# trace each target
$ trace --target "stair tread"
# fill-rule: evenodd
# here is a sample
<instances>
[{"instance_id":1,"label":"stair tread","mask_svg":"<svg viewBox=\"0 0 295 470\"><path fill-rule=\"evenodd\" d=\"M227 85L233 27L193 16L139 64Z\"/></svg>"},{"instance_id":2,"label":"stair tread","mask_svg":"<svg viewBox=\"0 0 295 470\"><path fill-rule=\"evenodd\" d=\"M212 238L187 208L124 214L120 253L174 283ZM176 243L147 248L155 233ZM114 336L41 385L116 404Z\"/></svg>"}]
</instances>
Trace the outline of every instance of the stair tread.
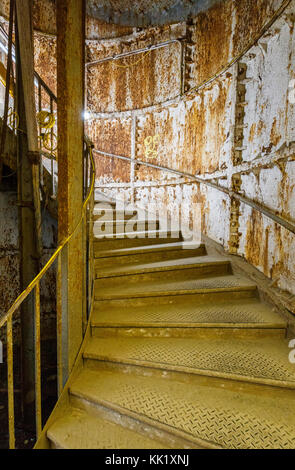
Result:
<instances>
[{"instance_id":1,"label":"stair tread","mask_svg":"<svg viewBox=\"0 0 295 470\"><path fill-rule=\"evenodd\" d=\"M151 419L155 426L161 424L168 426L170 430L178 430L198 439L227 448L295 448L295 417L294 413L295 397L290 398L290 394L286 395L284 390L274 388L264 393L262 385L260 394L242 389L238 390L214 385L204 385L182 382L164 378L126 374L117 372L95 371L85 368L73 384L70 391L74 395L125 413L130 414L145 422Z\"/></svg>"},{"instance_id":2,"label":"stair tread","mask_svg":"<svg viewBox=\"0 0 295 470\"><path fill-rule=\"evenodd\" d=\"M199 267L211 265L229 264L229 261L220 257L214 257L206 255L201 256L196 256L188 258L184 258L168 260L160 260L155 262L139 264L141 263L132 264L106 267L100 269L96 269L97 277L110 277L113 275L136 274L136 273L155 272L172 270L175 268L180 269L184 269L187 267Z\"/></svg>"},{"instance_id":3,"label":"stair tread","mask_svg":"<svg viewBox=\"0 0 295 470\"><path fill-rule=\"evenodd\" d=\"M157 244L142 246L123 248L117 249L101 250L95 249L95 257L102 257L115 256L134 255L138 254L147 253L167 251L172 251L176 250L183 249L183 242L176 242L172 243L162 244ZM205 247L202 243L199 248ZM197 247L193 248L197 250ZM187 250L188 252L191 250Z\"/></svg>"},{"instance_id":4,"label":"stair tread","mask_svg":"<svg viewBox=\"0 0 295 470\"><path fill-rule=\"evenodd\" d=\"M92 338L87 345L84 354L84 358L147 366L171 370L176 370L226 378L295 388L295 366L289 362L289 352L288 341L279 340L271 338L249 339L245 340L230 338L223 339L217 338L132 338L116 338Z\"/></svg>"},{"instance_id":5,"label":"stair tread","mask_svg":"<svg viewBox=\"0 0 295 470\"><path fill-rule=\"evenodd\" d=\"M221 302L213 304L209 303L195 304L184 302L179 305L175 305L170 303L162 304L138 306L126 306L114 307L111 306L105 307L96 302L92 318L92 326L137 326L141 327L165 325L169 327L176 326L216 326L225 327L231 325L259 326L285 328L287 323L275 312L271 308L255 299L246 299L228 302Z\"/></svg>"},{"instance_id":6,"label":"stair tread","mask_svg":"<svg viewBox=\"0 0 295 470\"><path fill-rule=\"evenodd\" d=\"M256 285L252 282L239 275L224 275L220 276L208 277L192 280L173 281L157 280L157 282L149 281L141 282L140 285L136 284L128 284L128 282L122 282L122 287L115 286L115 288L103 286L102 292L100 292L99 285L100 280L99 279L95 281L95 299L120 298L127 298L131 296L139 296L143 297L153 295L168 295L173 292L179 294L193 292L214 292L224 290L236 290L251 289L256 290Z\"/></svg>"},{"instance_id":7,"label":"stair tread","mask_svg":"<svg viewBox=\"0 0 295 470\"><path fill-rule=\"evenodd\" d=\"M158 441L141 435L134 431L125 428L117 424L105 420L97 416L91 415L85 411L73 407L69 407L63 411L63 416L55 421L48 431L47 435L55 445L61 448L68 449L159 449L165 447Z\"/></svg>"}]
</instances>

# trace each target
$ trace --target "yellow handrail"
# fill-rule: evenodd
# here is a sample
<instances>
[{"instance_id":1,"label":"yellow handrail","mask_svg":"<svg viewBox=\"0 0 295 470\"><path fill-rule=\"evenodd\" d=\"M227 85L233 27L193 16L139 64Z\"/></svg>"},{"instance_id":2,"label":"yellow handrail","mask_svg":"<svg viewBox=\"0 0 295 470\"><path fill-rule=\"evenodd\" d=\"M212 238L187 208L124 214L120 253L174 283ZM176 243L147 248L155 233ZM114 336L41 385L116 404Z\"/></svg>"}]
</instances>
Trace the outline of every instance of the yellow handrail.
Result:
<instances>
[{"instance_id":1,"label":"yellow handrail","mask_svg":"<svg viewBox=\"0 0 295 470\"><path fill-rule=\"evenodd\" d=\"M92 145L87 143L89 150L90 157L92 169L91 185L88 192L86 199L83 204L80 218L75 228L71 234L58 246L54 253L49 260L34 279L31 282L23 292L19 295L5 315L0 319L0 328L4 326L7 321L11 318L14 313L33 290L56 259L59 254L65 246L73 237L80 226L84 218L85 212L88 204L93 193L95 181L95 167L92 149Z\"/></svg>"}]
</instances>

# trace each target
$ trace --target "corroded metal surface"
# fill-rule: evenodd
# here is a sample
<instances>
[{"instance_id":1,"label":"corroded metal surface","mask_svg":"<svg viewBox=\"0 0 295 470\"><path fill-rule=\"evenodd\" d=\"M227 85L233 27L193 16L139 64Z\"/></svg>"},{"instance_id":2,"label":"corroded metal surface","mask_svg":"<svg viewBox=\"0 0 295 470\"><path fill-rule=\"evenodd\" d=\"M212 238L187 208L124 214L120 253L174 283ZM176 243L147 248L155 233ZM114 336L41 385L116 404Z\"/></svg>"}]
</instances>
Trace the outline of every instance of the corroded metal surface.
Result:
<instances>
[{"instance_id":1,"label":"corroded metal surface","mask_svg":"<svg viewBox=\"0 0 295 470\"><path fill-rule=\"evenodd\" d=\"M142 27L146 27L153 24L154 25L165 24L185 20L190 16L195 15L206 10L216 3L220 3L224 0L160 0L156 1L148 0L139 0L133 1L127 0L118 0L114 1L102 0L87 0L87 12L93 17L103 20L108 23L112 23L130 26Z\"/></svg>"},{"instance_id":2,"label":"corroded metal surface","mask_svg":"<svg viewBox=\"0 0 295 470\"><path fill-rule=\"evenodd\" d=\"M56 38L43 35L35 32L34 37L34 61L35 69L52 92L56 95L56 77L57 73L56 56Z\"/></svg>"},{"instance_id":3,"label":"corroded metal surface","mask_svg":"<svg viewBox=\"0 0 295 470\"><path fill-rule=\"evenodd\" d=\"M56 34L56 23L55 18L56 14L56 10L55 6L56 2L55 0L33 0L33 18L34 28L41 31L45 32L49 34ZM9 0L2 0L0 6L0 15L6 19L8 18L9 14Z\"/></svg>"},{"instance_id":4,"label":"corroded metal surface","mask_svg":"<svg viewBox=\"0 0 295 470\"><path fill-rule=\"evenodd\" d=\"M133 157L146 160L145 138L160 135L155 154L148 161L197 174L207 179L217 178L219 184L230 189L232 177L232 146L236 92L235 70L233 66L218 79L190 97L178 98L173 106L162 106L161 102L171 97L178 87L181 74L180 54L175 44L172 55L173 67L162 67L167 53L164 49L157 51L157 61L147 57L137 66L121 70L110 64L98 65L90 68L88 74L88 105L93 111L112 112L89 122L88 131L95 143L95 147L106 152ZM287 219L294 220L293 161L287 162L294 154L294 106L287 100L289 80L295 77L294 52L294 1L287 11L242 59L247 65L245 116L243 133L244 147L241 163L234 170L243 176L241 190L251 199L262 203ZM225 1L192 19L189 24L181 23L170 26L148 28L139 31L88 20L87 61L95 60L176 38L192 42L191 53L193 64L186 60L185 71L189 78L188 85L194 87L214 74L245 48L283 2L279 0L264 1ZM97 184L107 186L104 191L113 196L119 190L145 203L159 199L166 206L183 199L191 202L202 201L204 208L203 220L205 233L228 247L229 236L230 200L226 195L195 185L185 185L183 180L154 169L148 169L99 155L97 162ZM294 251L293 236L285 234L285 229L272 228L267 231L270 220L241 205L240 222L241 235L239 253L272 278L280 277L277 284L294 292L294 271L290 253ZM54 90L55 72L55 39L37 34L35 38L36 66ZM255 233L262 233L262 242L251 252L252 241L250 234L253 228ZM123 64L137 60L138 55L122 60ZM132 133L131 120L135 120L135 137ZM149 104L156 104L152 109L140 109ZM280 229L282 234L283 243L278 240ZM259 216L261 229L256 229Z\"/></svg>"},{"instance_id":5,"label":"corroded metal surface","mask_svg":"<svg viewBox=\"0 0 295 470\"><path fill-rule=\"evenodd\" d=\"M106 116L121 120L134 117L136 121L135 158L196 174L207 179L217 178L218 184L231 190L233 174L241 175L241 193L291 221L295 219L293 186L294 162L294 106L288 100L288 86L295 73L294 40L294 1L285 12L249 52L242 59L247 69L242 90L236 81L236 68L232 66L216 80L192 96L177 100L174 104L139 110L136 101L134 106L135 110L128 113L117 112ZM194 60L196 65L190 74L190 86L195 86L215 73L245 47L283 2L243 2L228 2L197 17L190 26ZM229 248L230 197L213 190L195 185L187 185L164 172L141 166L133 168L131 164L130 181L126 183L126 175L120 180L128 192L133 188L136 201L143 203L158 201L165 207L173 206L174 201L203 202L203 230L209 236ZM282 288L295 293L294 283L295 273L291 259L294 252L294 236L254 210L241 204L239 226L240 236L238 253L271 278ZM146 154L145 138L160 135L153 155ZM233 153L238 144L233 145L235 134L238 142L242 136L240 155L241 160L233 165ZM113 183L119 179L116 174L116 178L104 185L106 193L113 196L117 193ZM243 119L235 118L234 110L237 97L242 103ZM168 89L171 78L160 75L159 80L165 81ZM110 42L104 41L104 46L111 46L105 52L105 57L113 50ZM123 154L112 147L111 153ZM116 81L118 77L111 74L110 79ZM110 148L103 147L109 153ZM100 112L100 120L104 117ZM244 128L234 128L240 125Z\"/></svg>"}]
</instances>

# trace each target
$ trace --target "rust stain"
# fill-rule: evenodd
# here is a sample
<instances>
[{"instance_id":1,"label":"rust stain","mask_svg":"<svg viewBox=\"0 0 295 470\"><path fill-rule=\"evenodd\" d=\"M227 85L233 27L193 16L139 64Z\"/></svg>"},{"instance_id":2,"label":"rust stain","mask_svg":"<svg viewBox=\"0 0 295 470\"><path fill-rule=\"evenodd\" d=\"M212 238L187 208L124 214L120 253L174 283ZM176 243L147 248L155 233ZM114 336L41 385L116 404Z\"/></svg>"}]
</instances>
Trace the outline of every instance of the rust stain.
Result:
<instances>
[{"instance_id":1,"label":"rust stain","mask_svg":"<svg viewBox=\"0 0 295 470\"><path fill-rule=\"evenodd\" d=\"M267 21L274 13L278 7L276 0L234 0L233 5L235 10L236 22L233 38L233 55L240 53L247 46L251 39L256 37L259 32Z\"/></svg>"},{"instance_id":2,"label":"rust stain","mask_svg":"<svg viewBox=\"0 0 295 470\"><path fill-rule=\"evenodd\" d=\"M253 123L251 126L249 136L249 142L253 142L255 136L256 128L256 123Z\"/></svg>"},{"instance_id":3,"label":"rust stain","mask_svg":"<svg viewBox=\"0 0 295 470\"><path fill-rule=\"evenodd\" d=\"M116 119L96 119L89 125L88 133L96 148L105 152L130 157L131 151L131 119L126 119L122 120Z\"/></svg>"},{"instance_id":4,"label":"rust stain","mask_svg":"<svg viewBox=\"0 0 295 470\"><path fill-rule=\"evenodd\" d=\"M56 94L56 87L57 83L56 81L57 71L56 42L56 38L45 36L41 34L35 33L34 38L34 61L35 69L39 74L51 90Z\"/></svg>"},{"instance_id":5,"label":"rust stain","mask_svg":"<svg viewBox=\"0 0 295 470\"><path fill-rule=\"evenodd\" d=\"M268 259L269 251L269 227L267 227L265 231L265 241L264 254L263 259L264 257L263 264L263 271L265 275L268 275L269 271L269 263Z\"/></svg>"},{"instance_id":6,"label":"rust stain","mask_svg":"<svg viewBox=\"0 0 295 470\"><path fill-rule=\"evenodd\" d=\"M134 28L116 25L112 24L108 24L104 22L97 19L91 17L87 15L86 22L86 38L94 40L92 39L98 40L115 38L127 35L132 34Z\"/></svg>"},{"instance_id":7,"label":"rust stain","mask_svg":"<svg viewBox=\"0 0 295 470\"><path fill-rule=\"evenodd\" d=\"M98 149L107 153L116 154L130 157L131 151L131 120L129 119L122 120L116 119L95 119L88 128L87 132L94 144L96 149ZM96 164L96 171L97 178L103 178L107 182L115 181L118 182L125 182L130 180L130 164L125 161L112 158L101 155L95 156Z\"/></svg>"},{"instance_id":8,"label":"rust stain","mask_svg":"<svg viewBox=\"0 0 295 470\"><path fill-rule=\"evenodd\" d=\"M229 61L229 53L232 25L233 6L232 2L222 2L204 13L199 14L196 18L196 26L194 40L196 47L196 62L197 64L195 78L197 84L213 75L223 66Z\"/></svg>"},{"instance_id":9,"label":"rust stain","mask_svg":"<svg viewBox=\"0 0 295 470\"><path fill-rule=\"evenodd\" d=\"M245 256L246 260L255 266L262 266L263 249L264 231L262 214L254 210L252 210L251 216L247 223L247 228L245 250Z\"/></svg>"},{"instance_id":10,"label":"rust stain","mask_svg":"<svg viewBox=\"0 0 295 470\"><path fill-rule=\"evenodd\" d=\"M270 137L271 142L275 147L278 144L281 138L281 135L278 134L277 127L277 122L276 117L273 122Z\"/></svg>"},{"instance_id":11,"label":"rust stain","mask_svg":"<svg viewBox=\"0 0 295 470\"><path fill-rule=\"evenodd\" d=\"M258 138L260 136L262 132L265 127L265 123L261 120L259 120L257 127L257 134Z\"/></svg>"},{"instance_id":12,"label":"rust stain","mask_svg":"<svg viewBox=\"0 0 295 470\"><path fill-rule=\"evenodd\" d=\"M167 47L152 51L148 54L134 55L130 57L121 59L115 62L109 61L89 68L88 77L88 90L92 90L88 95L88 105L94 110L98 112L105 112L122 111L141 108L157 104L175 97L179 94L180 84L180 79L179 56L180 52L178 44L172 44ZM161 80L158 80L159 74L159 70L161 70Z\"/></svg>"},{"instance_id":13,"label":"rust stain","mask_svg":"<svg viewBox=\"0 0 295 470\"><path fill-rule=\"evenodd\" d=\"M294 184L290 178L287 171L285 163L277 164L281 172L282 177L280 182L279 189L280 206L281 210L280 211L281 215L287 219L291 220L290 207L290 202L292 198L294 188Z\"/></svg>"},{"instance_id":14,"label":"rust stain","mask_svg":"<svg viewBox=\"0 0 295 470\"><path fill-rule=\"evenodd\" d=\"M190 172L194 174L201 174L203 163L203 155L205 150L206 140L206 124L205 117L206 113L205 106L205 97L203 92L201 92L198 101L194 101L193 105L188 113L184 130L184 138L185 146L184 150L185 154L181 168L184 171Z\"/></svg>"}]
</instances>

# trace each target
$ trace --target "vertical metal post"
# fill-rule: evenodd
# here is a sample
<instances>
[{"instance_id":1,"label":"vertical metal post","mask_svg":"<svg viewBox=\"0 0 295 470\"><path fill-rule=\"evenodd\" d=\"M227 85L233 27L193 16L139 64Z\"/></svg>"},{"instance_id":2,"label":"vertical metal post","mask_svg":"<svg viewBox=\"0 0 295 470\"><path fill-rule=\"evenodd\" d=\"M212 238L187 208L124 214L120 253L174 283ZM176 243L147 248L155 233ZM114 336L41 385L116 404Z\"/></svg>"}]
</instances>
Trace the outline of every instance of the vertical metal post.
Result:
<instances>
[{"instance_id":1,"label":"vertical metal post","mask_svg":"<svg viewBox=\"0 0 295 470\"><path fill-rule=\"evenodd\" d=\"M57 308L57 325L56 323L57 331L57 372L58 392L58 396L60 396L63 388L63 368L62 345L62 288L62 283L61 274L62 270L61 267L62 265L61 260L62 254L60 253L57 260L57 304L56 302Z\"/></svg>"},{"instance_id":2,"label":"vertical metal post","mask_svg":"<svg viewBox=\"0 0 295 470\"><path fill-rule=\"evenodd\" d=\"M55 195L54 176L54 164L53 153L54 145L53 138L54 140L53 134L54 134L53 130L53 126L50 130L51 154L51 181L52 179L51 188L51 195L53 196ZM51 96L50 99L50 113L53 114L53 100Z\"/></svg>"},{"instance_id":3,"label":"vertical metal post","mask_svg":"<svg viewBox=\"0 0 295 470\"><path fill-rule=\"evenodd\" d=\"M9 448L14 450L15 446L15 429L14 406L14 387L13 364L13 326L12 319L10 316L7 321L7 369L8 391L8 411L9 433Z\"/></svg>"},{"instance_id":4,"label":"vertical metal post","mask_svg":"<svg viewBox=\"0 0 295 470\"><path fill-rule=\"evenodd\" d=\"M134 184L135 182L135 165L134 160L136 157L136 136L137 118L135 113L132 113L131 135L131 157L130 168L131 198L131 203L135 204L135 199L136 197Z\"/></svg>"},{"instance_id":5,"label":"vertical metal post","mask_svg":"<svg viewBox=\"0 0 295 470\"><path fill-rule=\"evenodd\" d=\"M84 64L85 30L85 5L84 0L59 0L57 4L57 86L58 108L58 212L59 242L65 239L75 228L80 218L83 200L83 143L84 127L83 122L84 100L84 79L85 75ZM58 287L60 297L59 306L61 310L58 315L62 322L62 368L63 372L62 383L58 388L61 389L71 370L78 352L82 339L82 321L84 280L83 271L83 251L82 228L81 226L68 245L62 252L60 259L60 269Z\"/></svg>"},{"instance_id":6,"label":"vertical metal post","mask_svg":"<svg viewBox=\"0 0 295 470\"><path fill-rule=\"evenodd\" d=\"M20 42L17 23L16 26L16 46L17 110L19 117L19 127L23 132L18 132L18 194L19 216L19 238L20 260L20 287L23 291L34 278L39 270L39 252L37 246L37 234L36 221L34 209L34 196L32 166L28 156L28 150L27 123L24 96L23 78L25 74L23 67L21 67L20 46ZM34 300L31 294L23 303L21 307L21 333L22 379L22 409L25 425L30 428L34 428L34 409L35 379L34 374L35 370L34 363Z\"/></svg>"},{"instance_id":7,"label":"vertical metal post","mask_svg":"<svg viewBox=\"0 0 295 470\"><path fill-rule=\"evenodd\" d=\"M39 281L35 288L35 389L36 403L35 407L36 421L36 429L37 439L40 435L42 430L42 406L41 383L41 346L40 323L40 286Z\"/></svg>"},{"instance_id":8,"label":"vertical metal post","mask_svg":"<svg viewBox=\"0 0 295 470\"><path fill-rule=\"evenodd\" d=\"M40 259L42 254L41 215L40 188L40 174L39 170L40 160L40 155L38 141L38 135L36 115L35 94L34 69L34 55L33 36L32 13L31 8L32 4L31 0L16 0L16 16L17 28L19 39L19 57L20 61L19 65L22 72L24 109L25 113L28 148L28 155L31 163L31 167L33 186L33 196L36 238L35 242L39 259Z\"/></svg>"}]
</instances>

